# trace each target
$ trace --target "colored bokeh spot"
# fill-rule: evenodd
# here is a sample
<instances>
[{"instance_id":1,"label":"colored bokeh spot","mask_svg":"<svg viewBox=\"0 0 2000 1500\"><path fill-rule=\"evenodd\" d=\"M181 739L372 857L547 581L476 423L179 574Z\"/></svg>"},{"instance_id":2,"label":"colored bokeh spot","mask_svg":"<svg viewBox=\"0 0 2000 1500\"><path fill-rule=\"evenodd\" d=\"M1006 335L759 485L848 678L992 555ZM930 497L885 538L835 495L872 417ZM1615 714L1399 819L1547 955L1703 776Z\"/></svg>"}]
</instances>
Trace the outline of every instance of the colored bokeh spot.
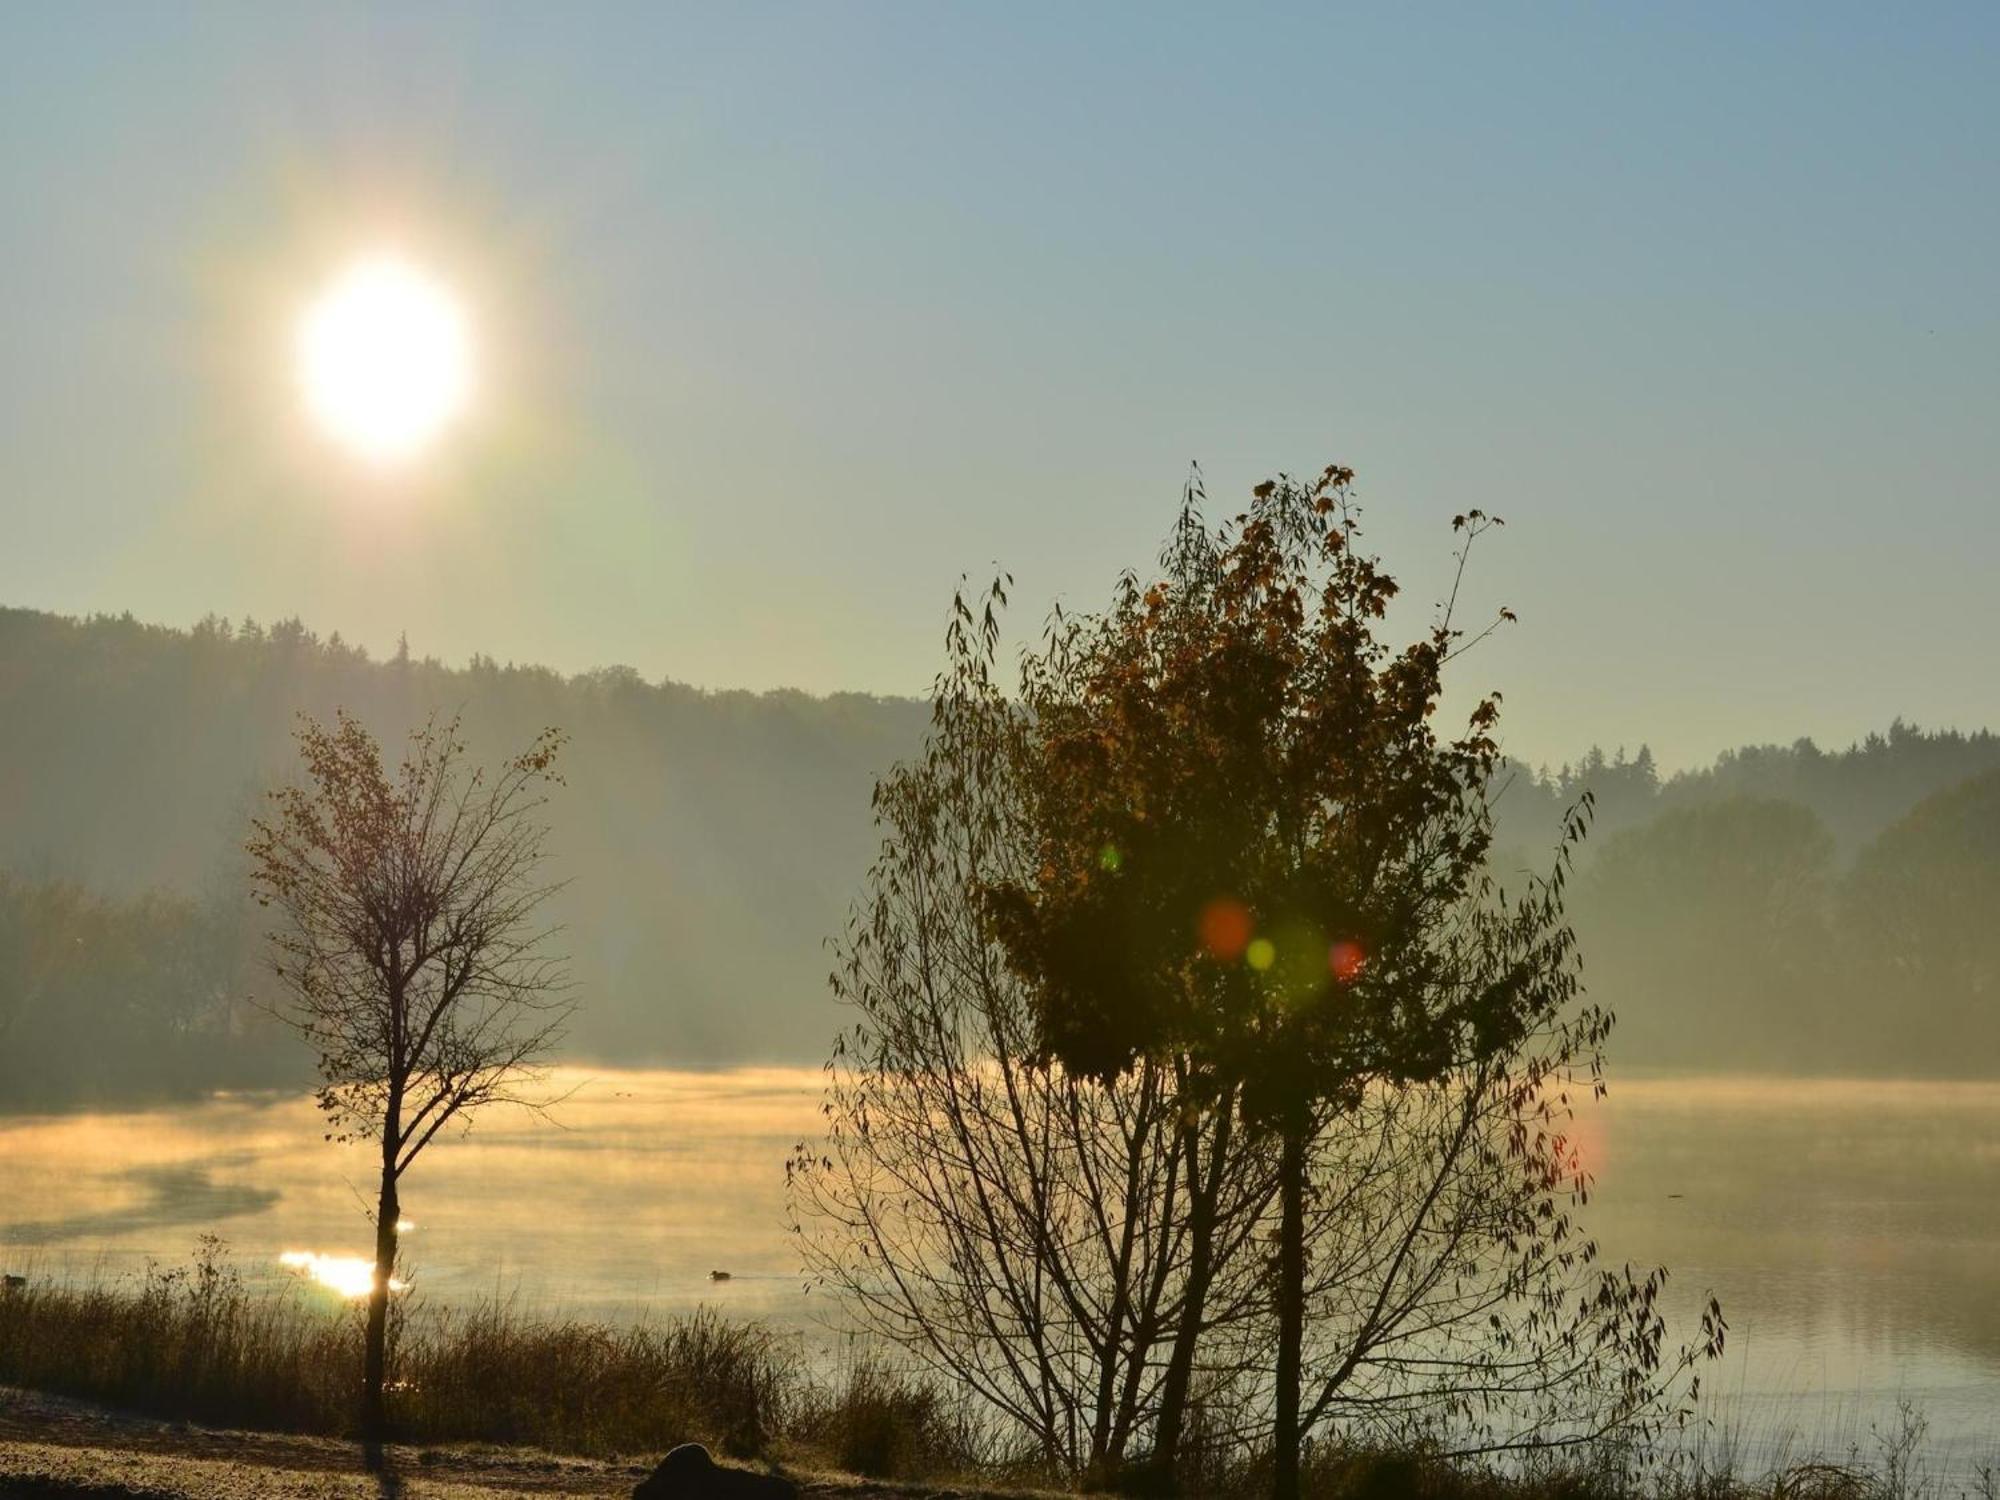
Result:
<instances>
[{"instance_id":1,"label":"colored bokeh spot","mask_svg":"<svg viewBox=\"0 0 2000 1500\"><path fill-rule=\"evenodd\" d=\"M1122 853L1114 844L1106 843L1100 851L1098 861L1100 868L1107 872L1116 872L1121 868L1123 860Z\"/></svg>"},{"instance_id":2,"label":"colored bokeh spot","mask_svg":"<svg viewBox=\"0 0 2000 1500\"><path fill-rule=\"evenodd\" d=\"M1329 950L1328 967L1336 981L1342 984L1352 983L1361 975L1367 957L1360 944L1349 940L1342 940L1332 944Z\"/></svg>"},{"instance_id":3,"label":"colored bokeh spot","mask_svg":"<svg viewBox=\"0 0 2000 1500\"><path fill-rule=\"evenodd\" d=\"M1253 928L1251 915L1243 903L1224 897L1210 902L1203 910L1199 919L1198 934L1202 948L1212 957L1227 962L1241 957L1250 941Z\"/></svg>"},{"instance_id":4,"label":"colored bokeh spot","mask_svg":"<svg viewBox=\"0 0 2000 1500\"><path fill-rule=\"evenodd\" d=\"M1275 944L1267 938L1257 938L1248 943L1245 956L1250 967L1261 972L1270 969L1276 959L1277 953Z\"/></svg>"}]
</instances>

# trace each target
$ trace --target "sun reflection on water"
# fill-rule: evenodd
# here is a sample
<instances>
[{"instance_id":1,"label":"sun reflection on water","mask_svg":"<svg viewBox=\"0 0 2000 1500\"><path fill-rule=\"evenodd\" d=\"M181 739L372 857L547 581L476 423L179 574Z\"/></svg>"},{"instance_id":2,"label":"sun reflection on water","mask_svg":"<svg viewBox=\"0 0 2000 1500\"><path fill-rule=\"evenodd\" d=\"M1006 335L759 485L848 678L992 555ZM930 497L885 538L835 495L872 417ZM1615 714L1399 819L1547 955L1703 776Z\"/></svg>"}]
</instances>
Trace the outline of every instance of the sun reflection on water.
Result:
<instances>
[{"instance_id":1,"label":"sun reflection on water","mask_svg":"<svg viewBox=\"0 0 2000 1500\"><path fill-rule=\"evenodd\" d=\"M373 1286L374 1270L373 1262L365 1257L329 1255L311 1251L293 1250L284 1252L279 1257L280 1264L299 1272L344 1297L357 1299L368 1295ZM388 1286L393 1293L404 1290L407 1284L392 1276Z\"/></svg>"}]
</instances>

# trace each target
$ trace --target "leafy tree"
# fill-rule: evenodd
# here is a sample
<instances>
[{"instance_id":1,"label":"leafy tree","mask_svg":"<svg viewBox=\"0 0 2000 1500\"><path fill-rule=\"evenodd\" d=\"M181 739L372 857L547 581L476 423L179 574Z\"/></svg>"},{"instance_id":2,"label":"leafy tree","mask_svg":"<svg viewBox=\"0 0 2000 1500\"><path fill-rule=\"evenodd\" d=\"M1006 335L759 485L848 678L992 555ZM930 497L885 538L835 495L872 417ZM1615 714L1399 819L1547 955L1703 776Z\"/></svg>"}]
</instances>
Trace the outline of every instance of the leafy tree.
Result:
<instances>
[{"instance_id":1,"label":"leafy tree","mask_svg":"<svg viewBox=\"0 0 2000 1500\"><path fill-rule=\"evenodd\" d=\"M538 911L553 888L539 878L546 833L538 820L563 736L551 729L493 774L464 768L455 722L430 721L411 735L401 767L389 772L374 737L343 713L331 727L306 719L297 734L306 780L274 792L248 843L255 897L283 918L271 937L274 972L285 993L275 1010L313 1047L321 1078L318 1099L333 1138L372 1138L381 1148L374 1270L367 1313L362 1398L363 1428L372 1445L384 1438L387 1309L397 1252L401 1180L423 1150L449 1125L496 1101L530 1102L518 1091L559 1040L571 1006L562 959L549 955Z\"/></svg>"},{"instance_id":2,"label":"leafy tree","mask_svg":"<svg viewBox=\"0 0 2000 1500\"><path fill-rule=\"evenodd\" d=\"M1359 1112L1371 1087L1430 1083L1503 1053L1578 994L1571 932L1562 919L1562 872L1511 903L1498 897L1483 874L1492 832L1484 793L1498 763L1496 696L1477 700L1460 735L1442 740L1433 727L1446 664L1469 644L1446 609L1417 642L1393 652L1377 635L1397 585L1363 550L1350 471L1334 465L1306 484L1283 478L1258 486L1250 509L1211 535L1190 496L1156 581L1127 576L1106 615L1064 621L1027 674L1024 814L1034 837L1023 875L993 882L985 893L1002 944L1035 998L1038 1048L1071 1072L1109 1080L1158 1057L1188 1060L1192 1102L1233 1108L1280 1143L1273 1494L1292 1500L1298 1489L1306 1310L1309 1147L1324 1119ZM1471 541L1496 522L1475 510L1457 518L1460 576Z\"/></svg>"},{"instance_id":3,"label":"leafy tree","mask_svg":"<svg viewBox=\"0 0 2000 1500\"><path fill-rule=\"evenodd\" d=\"M992 677L1005 582L997 580L983 608L957 600L924 754L882 779L874 800L883 846L838 951L834 990L857 1014L828 1065L824 1136L801 1143L788 1169L791 1211L808 1269L860 1331L888 1340L1011 1425L1051 1470L1092 1485L1205 1487L1267 1436L1256 1415L1269 1386L1255 1374L1270 1347L1268 1242L1274 1223L1276 1152L1235 1110L1238 1088L1197 1087L1192 1056L1139 1054L1131 1068L1095 1079L1039 1056L1037 990L1010 965L986 912L986 892L1034 870L1038 848L1024 789L1036 766L1034 722ZM1513 1046L1428 1084L1370 1088L1354 1111L1324 1112L1309 1147L1304 1425L1336 1422L1358 1441L1405 1447L1420 1440L1462 1455L1588 1439L1664 1412L1700 1351L1666 1352L1655 1300L1663 1273L1605 1273L1574 1216L1589 1186L1567 1135L1572 1092L1598 1086L1597 1051L1609 1019L1589 1007L1547 1019Z\"/></svg>"}]
</instances>

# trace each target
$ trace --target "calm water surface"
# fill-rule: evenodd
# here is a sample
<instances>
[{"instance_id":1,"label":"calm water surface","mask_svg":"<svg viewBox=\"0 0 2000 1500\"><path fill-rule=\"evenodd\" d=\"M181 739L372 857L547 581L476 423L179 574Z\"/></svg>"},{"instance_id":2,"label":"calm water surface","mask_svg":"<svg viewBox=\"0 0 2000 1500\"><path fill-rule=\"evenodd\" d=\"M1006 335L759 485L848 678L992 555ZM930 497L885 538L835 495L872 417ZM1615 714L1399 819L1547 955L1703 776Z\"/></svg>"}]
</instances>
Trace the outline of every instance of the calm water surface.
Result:
<instances>
[{"instance_id":1,"label":"calm water surface","mask_svg":"<svg viewBox=\"0 0 2000 1500\"><path fill-rule=\"evenodd\" d=\"M1709 1377L1715 1420L1757 1453L1873 1447L1870 1428L1891 1426L1902 1398L1927 1414L1933 1450L1962 1463L2000 1452L2000 1085L1649 1077L1624 1080L1582 1119L1579 1135L1599 1189L1585 1217L1613 1261L1670 1265L1676 1306L1689 1309L1712 1287L1731 1322L1729 1356ZM804 1289L783 1222L783 1163L794 1141L817 1126L818 1070L745 1070L718 1074L599 1071L559 1079L574 1091L550 1125L521 1114L489 1114L468 1137L441 1139L404 1182L411 1281L426 1300L459 1301L502 1292L536 1313L620 1320L711 1306L811 1330L833 1310ZM299 1274L279 1265L283 1255L361 1256L369 1248L367 1148L326 1145L310 1100L256 1095L151 1111L0 1119L0 1269L79 1279L139 1273L148 1261L184 1262L199 1232L223 1234L245 1273L275 1281Z\"/></svg>"}]
</instances>

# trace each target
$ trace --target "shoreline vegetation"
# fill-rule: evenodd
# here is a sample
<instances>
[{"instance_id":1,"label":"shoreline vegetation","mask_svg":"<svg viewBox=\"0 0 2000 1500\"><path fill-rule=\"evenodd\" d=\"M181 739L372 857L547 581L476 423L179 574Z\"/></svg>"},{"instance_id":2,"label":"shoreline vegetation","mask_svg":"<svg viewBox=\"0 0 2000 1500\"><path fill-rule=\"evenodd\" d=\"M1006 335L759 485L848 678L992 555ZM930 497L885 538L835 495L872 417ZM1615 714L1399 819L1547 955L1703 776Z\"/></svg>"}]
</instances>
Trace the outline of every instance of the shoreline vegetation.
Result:
<instances>
[{"instance_id":1,"label":"shoreline vegetation","mask_svg":"<svg viewBox=\"0 0 2000 1500\"><path fill-rule=\"evenodd\" d=\"M1061 1484L1032 1460L1005 1449L963 1395L853 1348L819 1369L799 1336L706 1311L634 1327L532 1319L503 1301L460 1307L398 1304L393 1324L398 1379L389 1391L393 1440L427 1471L460 1462L500 1463L532 1453L550 1473L574 1463L577 1493L618 1493L638 1465L682 1441L700 1441L733 1462L820 1478L807 1488L910 1488L928 1494L1048 1492ZM41 1412L11 1423L0 1391L0 1495L121 1493L49 1476L50 1445L182 1453L189 1431L266 1433L321 1440L315 1467L338 1463L324 1445L358 1438L351 1376L364 1334L359 1307L324 1308L295 1293L246 1289L218 1240L204 1239L188 1266L152 1269L139 1278L72 1287L32 1279L0 1290L0 1387L83 1403L89 1419L67 1437ZM2000 1496L2000 1456L1949 1466L1926 1450L1923 1414L1906 1406L1897 1425L1846 1438L1839 1452L1754 1465L1742 1434L1718 1433L1648 1451L1625 1444L1539 1454L1506 1469L1459 1463L1437 1450L1363 1451L1327 1439L1311 1446L1302 1491L1327 1500L1408 1495L1470 1500L1987 1500ZM1185 1493L1228 1497L1259 1494L1269 1481L1264 1462L1234 1456L1194 1476ZM198 1493L150 1486L130 1494Z\"/></svg>"}]
</instances>

